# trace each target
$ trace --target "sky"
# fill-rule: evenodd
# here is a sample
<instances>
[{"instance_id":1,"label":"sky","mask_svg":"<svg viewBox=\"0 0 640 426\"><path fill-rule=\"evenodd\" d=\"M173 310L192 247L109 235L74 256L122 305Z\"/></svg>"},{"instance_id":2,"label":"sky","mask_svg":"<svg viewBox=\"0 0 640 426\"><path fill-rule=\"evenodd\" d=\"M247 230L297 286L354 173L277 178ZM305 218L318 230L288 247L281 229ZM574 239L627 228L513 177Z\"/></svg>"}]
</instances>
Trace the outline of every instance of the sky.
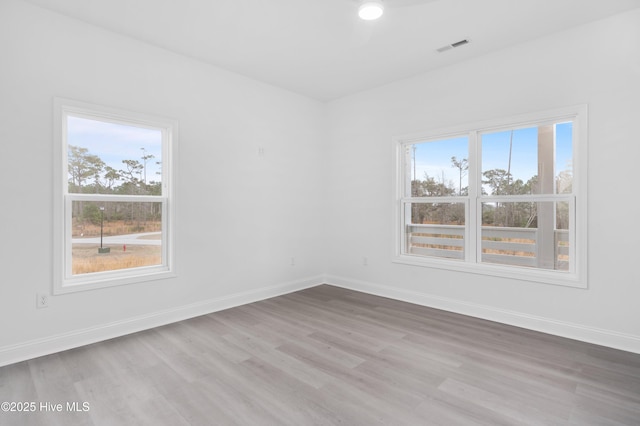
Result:
<instances>
[{"instance_id":1,"label":"sky","mask_svg":"<svg viewBox=\"0 0 640 426\"><path fill-rule=\"evenodd\" d=\"M161 170L157 162L162 160L162 135L160 129L150 129L81 118L69 116L67 123L67 144L87 148L90 154L98 156L109 166L117 170L126 170L126 166L121 161L127 159L136 160L143 164L142 155L153 155L155 158L147 160L147 183L152 181L161 182L161 176L155 173Z\"/></svg>"},{"instance_id":2,"label":"sky","mask_svg":"<svg viewBox=\"0 0 640 426\"><path fill-rule=\"evenodd\" d=\"M415 177L420 180L425 180L425 173L440 183L443 178L447 182L451 181L457 190L459 184L459 169L452 166L451 157L455 156L458 160L468 159L468 138L464 136L455 138L432 141L415 144ZM514 130L511 164L511 172L514 180L521 179L524 183L537 174L537 127ZM482 171L499 168L507 171L509 159L509 143L511 130L496 132L490 132L482 134ZM564 170L570 169L572 157L572 122L556 124L556 148L555 175ZM468 186L468 176L463 176L462 188ZM413 151L411 147L412 160L411 165L411 173L413 178Z\"/></svg>"}]
</instances>

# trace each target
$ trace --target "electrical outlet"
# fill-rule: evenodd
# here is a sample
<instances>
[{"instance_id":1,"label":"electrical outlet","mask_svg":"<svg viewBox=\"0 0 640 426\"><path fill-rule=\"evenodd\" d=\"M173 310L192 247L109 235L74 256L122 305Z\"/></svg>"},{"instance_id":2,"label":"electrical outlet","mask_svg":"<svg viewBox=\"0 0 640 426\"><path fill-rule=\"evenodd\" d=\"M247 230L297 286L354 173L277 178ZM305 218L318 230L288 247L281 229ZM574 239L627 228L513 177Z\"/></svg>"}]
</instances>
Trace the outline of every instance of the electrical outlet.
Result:
<instances>
[{"instance_id":1,"label":"electrical outlet","mask_svg":"<svg viewBox=\"0 0 640 426\"><path fill-rule=\"evenodd\" d=\"M47 308L49 305L49 295L45 293L38 293L37 296L36 307L40 309L41 308Z\"/></svg>"},{"instance_id":2,"label":"electrical outlet","mask_svg":"<svg viewBox=\"0 0 640 426\"><path fill-rule=\"evenodd\" d=\"M367 257L363 257L363 262L361 263L365 266L369 265L368 264L368 259Z\"/></svg>"}]
</instances>

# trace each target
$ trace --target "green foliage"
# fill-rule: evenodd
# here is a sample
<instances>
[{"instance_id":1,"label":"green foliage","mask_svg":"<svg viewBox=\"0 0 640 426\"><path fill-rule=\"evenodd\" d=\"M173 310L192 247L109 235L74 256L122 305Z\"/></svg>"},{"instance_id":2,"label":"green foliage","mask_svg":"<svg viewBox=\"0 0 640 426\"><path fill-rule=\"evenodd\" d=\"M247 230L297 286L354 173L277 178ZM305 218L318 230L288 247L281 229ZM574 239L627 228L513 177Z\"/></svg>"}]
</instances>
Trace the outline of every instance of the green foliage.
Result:
<instances>
[{"instance_id":1,"label":"green foliage","mask_svg":"<svg viewBox=\"0 0 640 426\"><path fill-rule=\"evenodd\" d=\"M508 203L487 203L483 204L482 221L484 225L511 227L537 227L537 202L510 202ZM456 185L452 182L439 181L425 174L424 180L412 180L411 185L411 197L442 197L468 194L468 187L462 187L462 179L468 171L468 163L467 159L458 160L454 155L451 159L452 167L459 169L459 181ZM412 223L464 224L465 216L464 205L460 203L413 203L412 208ZM520 179L513 180L512 174L502 168L484 171L482 183L487 186L492 195L523 195L536 193L538 179L535 175L525 183ZM563 224L564 212L559 208L558 222ZM483 187L483 194L488 195ZM564 180L570 181L565 175Z\"/></svg>"},{"instance_id":2,"label":"green foliage","mask_svg":"<svg viewBox=\"0 0 640 426\"><path fill-rule=\"evenodd\" d=\"M82 218L87 221L95 225L100 225L101 221L101 212L98 206L92 203L88 203L83 206L82 211Z\"/></svg>"},{"instance_id":3,"label":"green foliage","mask_svg":"<svg viewBox=\"0 0 640 426\"><path fill-rule=\"evenodd\" d=\"M162 195L162 183L154 181L147 183L146 176L146 170L147 162L155 157L151 154L147 154L143 148L141 162L135 159L128 159L122 160L124 168L119 171L107 165L97 156L90 153L87 148L68 145L68 189L70 193L114 194L127 195ZM105 222L111 220L129 220L137 231L144 230L146 221L159 221L161 217L161 210L160 203L153 202L145 203L119 202L110 202L105 204L104 218ZM100 225L101 215L100 208L93 203L81 202L73 202L74 216L96 225Z\"/></svg>"},{"instance_id":4,"label":"green foliage","mask_svg":"<svg viewBox=\"0 0 640 426\"><path fill-rule=\"evenodd\" d=\"M147 163L155 157L143 150L142 163L135 159L121 160L125 168L118 170L105 164L103 160L89 152L87 148L68 145L68 192L73 193L124 194L129 195L161 195L162 187L161 182L151 181L147 183L146 170ZM158 160L157 165L162 164Z\"/></svg>"},{"instance_id":5,"label":"green foliage","mask_svg":"<svg viewBox=\"0 0 640 426\"><path fill-rule=\"evenodd\" d=\"M425 172L425 178L423 181L417 180L412 181L411 185L412 187L412 196L415 197L442 196L446 196L455 195L456 191L451 185L451 183L437 182L434 178L429 176Z\"/></svg>"},{"instance_id":6,"label":"green foliage","mask_svg":"<svg viewBox=\"0 0 640 426\"><path fill-rule=\"evenodd\" d=\"M486 226L537 228L539 202L497 202L495 203L483 203L482 214L482 224ZM539 193L539 179L537 174L524 183L520 178L515 180L509 171L497 168L489 170L483 172L482 189L482 195L499 195L526 195ZM452 167L459 169L459 179L457 186L452 182L439 181L425 173L424 180L412 180L411 185L411 196L416 198L425 197L443 197L468 194L468 187L462 188L462 179L468 172L468 163L467 159L458 160L454 155L451 159ZM412 223L423 224L429 223L436 224L464 224L465 216L463 203L414 203L411 207ZM570 166L567 170L560 172L556 178L557 193L571 193L573 178ZM560 202L556 204L556 229L568 229L569 223L569 208L567 203Z\"/></svg>"},{"instance_id":7,"label":"green foliage","mask_svg":"<svg viewBox=\"0 0 640 426\"><path fill-rule=\"evenodd\" d=\"M459 182L458 195L466 195L468 192L468 188L462 188L462 180L464 176L468 173L469 164L468 163L468 159L456 160L458 159L454 156L451 157L452 167L459 169Z\"/></svg>"},{"instance_id":8,"label":"green foliage","mask_svg":"<svg viewBox=\"0 0 640 426\"><path fill-rule=\"evenodd\" d=\"M69 145L68 150L68 161L69 183L69 191L76 193L84 192L83 187L89 179L93 179L94 188L101 187L100 180L101 174L104 170L105 164L98 156L90 154L86 148Z\"/></svg>"},{"instance_id":9,"label":"green foliage","mask_svg":"<svg viewBox=\"0 0 640 426\"><path fill-rule=\"evenodd\" d=\"M465 216L464 211L464 205L459 203L417 203L412 205L412 223L463 224ZM412 181L412 197L438 197L455 195L456 191L450 182L439 182L425 173L425 179L422 181L416 180Z\"/></svg>"}]
</instances>

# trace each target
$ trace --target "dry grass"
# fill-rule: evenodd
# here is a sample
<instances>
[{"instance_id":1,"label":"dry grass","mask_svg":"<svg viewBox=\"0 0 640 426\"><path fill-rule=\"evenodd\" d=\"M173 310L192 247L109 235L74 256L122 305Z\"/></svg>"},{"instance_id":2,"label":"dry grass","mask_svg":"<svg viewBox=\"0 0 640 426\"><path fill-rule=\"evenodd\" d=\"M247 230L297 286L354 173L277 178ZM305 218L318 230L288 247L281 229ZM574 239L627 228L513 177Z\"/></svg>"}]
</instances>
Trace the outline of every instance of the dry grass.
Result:
<instances>
[{"instance_id":1,"label":"dry grass","mask_svg":"<svg viewBox=\"0 0 640 426\"><path fill-rule=\"evenodd\" d=\"M98 245L80 244L74 244L72 248L72 274L80 274L109 271L148 266L160 265L162 262L161 246L132 245L128 245L125 252L123 246L105 245L111 248L111 253L98 254Z\"/></svg>"},{"instance_id":2,"label":"dry grass","mask_svg":"<svg viewBox=\"0 0 640 426\"><path fill-rule=\"evenodd\" d=\"M430 249L436 249L454 251L463 251L463 247L446 245L435 244L425 243L414 243L413 246L418 247ZM459 235L446 234L438 233L414 233L413 236L436 238L441 238L461 240L463 239L463 236Z\"/></svg>"},{"instance_id":3,"label":"dry grass","mask_svg":"<svg viewBox=\"0 0 640 426\"><path fill-rule=\"evenodd\" d=\"M522 257L535 257L536 253L533 251L500 250L499 249L482 248L482 254L494 254L515 256ZM527 244L531 245L532 250L535 250L535 240L530 239L510 238L494 238L490 237L488 238L484 237L482 241L495 241L505 243L516 243Z\"/></svg>"}]
</instances>

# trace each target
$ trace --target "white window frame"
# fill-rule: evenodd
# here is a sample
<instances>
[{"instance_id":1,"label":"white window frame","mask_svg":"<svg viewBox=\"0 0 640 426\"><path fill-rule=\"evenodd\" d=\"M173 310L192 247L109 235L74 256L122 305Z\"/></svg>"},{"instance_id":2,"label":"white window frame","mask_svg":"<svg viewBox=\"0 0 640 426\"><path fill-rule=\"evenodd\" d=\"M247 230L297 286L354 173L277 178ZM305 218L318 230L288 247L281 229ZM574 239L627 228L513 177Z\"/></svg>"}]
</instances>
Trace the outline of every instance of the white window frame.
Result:
<instances>
[{"instance_id":1,"label":"white window frame","mask_svg":"<svg viewBox=\"0 0 640 426\"><path fill-rule=\"evenodd\" d=\"M395 160L393 212L393 225L394 245L392 262L396 263L434 268L580 288L587 288L587 184L588 142L587 105L578 105L540 112L425 131L420 133L393 137L393 148ZM480 133L548 124L561 121L573 121L572 155L573 181L571 194L549 194L518 196L500 196L499 201L567 201L573 221L569 234L569 243L571 266L569 271L563 271L481 262L481 230L478 225L482 223L481 202L493 201L495 197L480 195L481 169ZM405 147L417 143L447 139L462 136L469 136L469 195L463 196L414 198L405 196L410 172ZM407 254L403 252L406 242L404 205L413 202L452 202L465 203L465 257L460 260Z\"/></svg>"},{"instance_id":2,"label":"white window frame","mask_svg":"<svg viewBox=\"0 0 640 426\"><path fill-rule=\"evenodd\" d=\"M53 246L53 294L60 294L176 277L174 262L175 184L175 145L177 140L178 124L176 120L159 117L121 109L61 98L54 98L54 130L53 227L54 231ZM127 195L68 193L68 163L67 116L77 117L112 123L160 130L162 135L162 196L149 195L140 196ZM132 202L158 202L162 204L162 265L157 265L110 271L72 275L71 270L71 208L73 201Z\"/></svg>"}]
</instances>

